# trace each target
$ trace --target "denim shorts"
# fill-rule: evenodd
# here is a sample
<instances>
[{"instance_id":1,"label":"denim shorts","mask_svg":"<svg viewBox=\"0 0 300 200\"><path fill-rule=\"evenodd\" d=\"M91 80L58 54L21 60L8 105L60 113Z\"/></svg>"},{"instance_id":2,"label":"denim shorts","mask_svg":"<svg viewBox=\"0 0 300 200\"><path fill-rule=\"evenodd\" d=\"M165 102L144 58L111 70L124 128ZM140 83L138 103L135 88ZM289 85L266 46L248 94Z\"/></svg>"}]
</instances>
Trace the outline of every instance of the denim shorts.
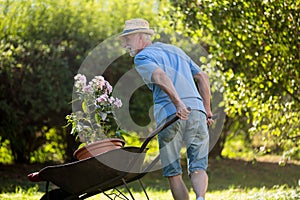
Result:
<instances>
[{"instance_id":1,"label":"denim shorts","mask_svg":"<svg viewBox=\"0 0 300 200\"><path fill-rule=\"evenodd\" d=\"M208 165L209 139L208 129L206 121L206 116L203 112L196 110L192 110L189 116L189 119L185 121L183 120L178 120L168 127L159 133L158 137L161 161L163 166L163 176L167 177L182 174L182 170L180 162L180 153L183 143L185 146L187 151L188 174L192 173L198 170L206 170ZM174 115L169 117L170 118L174 117Z\"/></svg>"}]
</instances>

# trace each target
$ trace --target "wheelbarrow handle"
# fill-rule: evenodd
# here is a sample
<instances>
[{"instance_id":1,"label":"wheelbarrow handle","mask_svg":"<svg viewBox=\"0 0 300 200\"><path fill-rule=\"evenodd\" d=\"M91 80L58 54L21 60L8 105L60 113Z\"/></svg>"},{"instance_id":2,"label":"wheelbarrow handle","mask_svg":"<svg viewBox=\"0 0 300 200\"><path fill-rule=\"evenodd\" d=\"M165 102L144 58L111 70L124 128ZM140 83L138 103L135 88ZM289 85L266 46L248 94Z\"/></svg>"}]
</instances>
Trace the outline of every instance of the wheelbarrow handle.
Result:
<instances>
[{"instance_id":1,"label":"wheelbarrow handle","mask_svg":"<svg viewBox=\"0 0 300 200\"><path fill-rule=\"evenodd\" d=\"M176 121L180 118L177 115L170 120L164 124L155 129L146 139L143 143L140 149L141 151L142 152L143 152L148 144L151 140L153 138L160 132ZM186 108L190 111L191 111L191 108L190 107Z\"/></svg>"}]
</instances>

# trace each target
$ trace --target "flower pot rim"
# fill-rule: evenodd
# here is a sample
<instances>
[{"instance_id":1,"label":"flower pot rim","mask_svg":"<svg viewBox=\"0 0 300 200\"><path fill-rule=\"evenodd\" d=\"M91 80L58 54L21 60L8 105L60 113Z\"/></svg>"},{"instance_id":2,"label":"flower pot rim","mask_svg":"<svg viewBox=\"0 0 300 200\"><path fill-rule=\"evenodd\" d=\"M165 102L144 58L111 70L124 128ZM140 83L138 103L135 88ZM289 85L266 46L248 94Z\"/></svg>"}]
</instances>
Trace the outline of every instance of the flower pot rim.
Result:
<instances>
[{"instance_id":1,"label":"flower pot rim","mask_svg":"<svg viewBox=\"0 0 300 200\"><path fill-rule=\"evenodd\" d=\"M95 143L99 143L109 141L119 141L123 143L124 144L125 144L125 140L120 138L107 138L99 140L98 140L94 142L87 143L87 145Z\"/></svg>"},{"instance_id":2,"label":"flower pot rim","mask_svg":"<svg viewBox=\"0 0 300 200\"><path fill-rule=\"evenodd\" d=\"M112 143L116 142L121 143L121 146L124 146L125 142L126 141L120 138L107 138L105 139L89 143L81 147L74 151L73 156L77 158L76 154L77 155L81 153L79 152L85 151L89 148L90 150L96 148L99 144L104 143L110 142Z\"/></svg>"}]
</instances>

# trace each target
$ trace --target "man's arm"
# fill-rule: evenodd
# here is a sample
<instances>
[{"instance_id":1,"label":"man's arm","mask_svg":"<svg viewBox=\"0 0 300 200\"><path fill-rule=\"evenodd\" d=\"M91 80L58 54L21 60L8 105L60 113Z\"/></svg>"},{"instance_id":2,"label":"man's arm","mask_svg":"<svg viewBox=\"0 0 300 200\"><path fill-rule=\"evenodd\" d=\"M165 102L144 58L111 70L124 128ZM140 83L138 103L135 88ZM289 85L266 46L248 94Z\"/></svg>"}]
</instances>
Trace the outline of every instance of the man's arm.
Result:
<instances>
[{"instance_id":1,"label":"man's arm","mask_svg":"<svg viewBox=\"0 0 300 200\"><path fill-rule=\"evenodd\" d=\"M168 95L172 102L175 106L177 110L177 112L176 114L180 119L187 120L190 112L186 107L184 103L181 100L177 92L176 91L174 86L172 82L162 69L158 68L156 69L155 69L152 75L152 81L156 84Z\"/></svg>"},{"instance_id":2,"label":"man's arm","mask_svg":"<svg viewBox=\"0 0 300 200\"><path fill-rule=\"evenodd\" d=\"M199 92L203 100L203 102L207 115L208 119L212 117L212 113L210 104L210 100L211 94L210 89L209 76L204 72L202 71L200 72L193 77L196 79L196 80ZM210 125L210 120L208 120L208 124Z\"/></svg>"}]
</instances>

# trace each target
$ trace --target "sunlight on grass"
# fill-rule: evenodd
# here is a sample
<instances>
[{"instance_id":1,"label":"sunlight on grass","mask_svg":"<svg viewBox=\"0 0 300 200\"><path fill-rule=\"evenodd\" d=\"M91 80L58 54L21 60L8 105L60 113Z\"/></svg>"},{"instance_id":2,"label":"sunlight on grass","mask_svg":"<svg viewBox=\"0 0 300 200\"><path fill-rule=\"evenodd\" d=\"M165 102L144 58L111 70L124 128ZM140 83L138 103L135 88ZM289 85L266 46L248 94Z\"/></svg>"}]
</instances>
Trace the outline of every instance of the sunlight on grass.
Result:
<instances>
[{"instance_id":1,"label":"sunlight on grass","mask_svg":"<svg viewBox=\"0 0 300 200\"><path fill-rule=\"evenodd\" d=\"M294 188L290 188L284 185L282 186L275 186L271 189L265 188L266 187L258 188L250 188L252 189L247 188L241 189L243 188L235 188L233 187L226 190L215 191L211 191L207 193L206 199L209 200L270 200L293 200L300 199L300 187ZM40 199L43 193L37 191L37 188L31 188L27 191L19 189L14 193L0 194L0 200L36 200ZM155 190L147 189L147 192L151 200L171 200L172 196L170 191L159 191ZM134 198L141 200L147 199L146 198L143 192L133 192ZM108 199L104 194L99 194L86 199L91 200ZM191 199L194 199L194 194L191 190L190 195ZM127 193L127 197L130 197Z\"/></svg>"},{"instance_id":2,"label":"sunlight on grass","mask_svg":"<svg viewBox=\"0 0 300 200\"><path fill-rule=\"evenodd\" d=\"M207 193L206 199L231 200L295 200L300 198L300 187L294 188L288 188L285 186L275 186L271 189L268 189L264 187L263 188L243 189L237 188L233 188L226 190L219 191L215 191Z\"/></svg>"},{"instance_id":3,"label":"sunlight on grass","mask_svg":"<svg viewBox=\"0 0 300 200\"><path fill-rule=\"evenodd\" d=\"M3 200L35 200L40 199L40 198L43 194L37 190L39 190L39 189L37 185L35 186L30 188L26 190L20 187L16 187L15 192L16 193L6 193L0 194L0 199Z\"/></svg>"},{"instance_id":4,"label":"sunlight on grass","mask_svg":"<svg viewBox=\"0 0 300 200\"><path fill-rule=\"evenodd\" d=\"M172 198L171 192L159 191L155 190L147 189L147 193L150 199L153 200L171 200ZM145 200L147 199L144 193L142 192L133 192L133 195L135 199L141 200ZM97 195L89 198L86 200L90 200L109 199L103 195L103 194L99 194ZM129 199L131 199L129 194L127 192L126 195Z\"/></svg>"}]
</instances>

